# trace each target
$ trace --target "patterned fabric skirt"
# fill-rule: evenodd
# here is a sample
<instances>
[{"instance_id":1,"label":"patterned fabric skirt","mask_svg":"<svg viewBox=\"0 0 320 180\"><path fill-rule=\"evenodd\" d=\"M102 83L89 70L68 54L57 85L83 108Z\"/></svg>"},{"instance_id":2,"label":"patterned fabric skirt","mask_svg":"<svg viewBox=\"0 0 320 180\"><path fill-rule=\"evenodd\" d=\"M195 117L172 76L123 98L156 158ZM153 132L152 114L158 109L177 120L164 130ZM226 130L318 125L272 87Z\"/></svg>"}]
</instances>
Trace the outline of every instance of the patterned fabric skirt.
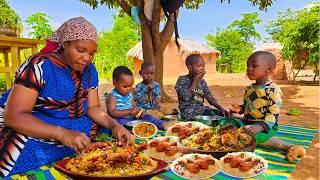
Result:
<instances>
[{"instance_id":1,"label":"patterned fabric skirt","mask_svg":"<svg viewBox=\"0 0 320 180\"><path fill-rule=\"evenodd\" d=\"M21 134L9 128L4 126L3 112L4 108L0 108L0 177L10 176L14 174L21 173L56 161L62 159L75 153L71 148L61 145L59 141L32 138ZM92 125L92 121L86 116L80 118L68 119L59 119L47 116L42 113L36 112L32 114L45 122L50 124L60 126L72 130L83 132L89 136L90 132L90 129Z\"/></svg>"}]
</instances>

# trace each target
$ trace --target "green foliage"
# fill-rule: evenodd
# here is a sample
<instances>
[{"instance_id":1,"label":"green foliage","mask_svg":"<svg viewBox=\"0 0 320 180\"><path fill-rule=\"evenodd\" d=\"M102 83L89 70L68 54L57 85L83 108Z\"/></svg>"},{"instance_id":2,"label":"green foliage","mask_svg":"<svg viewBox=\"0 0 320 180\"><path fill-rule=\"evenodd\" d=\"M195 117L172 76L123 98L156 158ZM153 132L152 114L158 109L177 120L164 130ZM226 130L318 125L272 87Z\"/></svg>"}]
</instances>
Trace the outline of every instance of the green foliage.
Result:
<instances>
[{"instance_id":1,"label":"green foliage","mask_svg":"<svg viewBox=\"0 0 320 180\"><path fill-rule=\"evenodd\" d=\"M102 142L105 141L113 141L116 139L110 134L102 133L100 136L95 139L95 141L99 142L102 141Z\"/></svg>"},{"instance_id":2,"label":"green foliage","mask_svg":"<svg viewBox=\"0 0 320 180\"><path fill-rule=\"evenodd\" d=\"M259 19L259 16L257 12L253 13L244 13L242 14L243 18L241 20L237 20L232 23L229 27L229 28L234 29L240 33L244 39L245 42L252 42L256 39L260 39L261 37L259 33L256 30L254 26L255 25L260 23L261 21L261 19Z\"/></svg>"},{"instance_id":3,"label":"green foliage","mask_svg":"<svg viewBox=\"0 0 320 180\"><path fill-rule=\"evenodd\" d=\"M32 36L32 37L36 39L43 40L45 39L53 33L54 31L50 24L49 25L49 20L52 18L46 14L42 12L37 12L27 17L26 21L25 21L29 27L29 29L33 29L31 30L33 31L28 34Z\"/></svg>"},{"instance_id":4,"label":"green foliage","mask_svg":"<svg viewBox=\"0 0 320 180\"><path fill-rule=\"evenodd\" d=\"M120 2L117 0L78 0L85 3L94 8L94 9L98 7L98 5L105 5L109 8L114 8L119 6L118 2ZM269 7L267 6L271 6L273 2L273 0L247 0L251 2L253 6L259 6L259 9L261 10L265 10ZM186 0L184 4L185 7L189 9L198 9L201 4L205 2L205 0ZM138 1L131 0L124 0L130 4L136 4L134 3ZM223 1L228 1L230 4L230 0L220 0L221 3L225 2Z\"/></svg>"},{"instance_id":5,"label":"green foliage","mask_svg":"<svg viewBox=\"0 0 320 180\"><path fill-rule=\"evenodd\" d=\"M316 75L319 75L319 57L320 59L319 50L319 45L320 41L319 37L320 7L320 2L312 4L307 8L295 11L288 9L286 11L278 13L278 19L274 21L270 21L267 27L267 32L271 35L273 40L280 43L283 46L282 51L284 58L292 62L295 68L300 69L308 65L313 67Z\"/></svg>"},{"instance_id":6,"label":"green foliage","mask_svg":"<svg viewBox=\"0 0 320 180\"><path fill-rule=\"evenodd\" d=\"M5 74L1 73L0 76L0 93L4 92L5 90L6 92L6 79Z\"/></svg>"},{"instance_id":7,"label":"green foliage","mask_svg":"<svg viewBox=\"0 0 320 180\"><path fill-rule=\"evenodd\" d=\"M20 31L22 30L21 18L20 17L14 10L12 10L6 0L0 0L0 27L6 27L16 29Z\"/></svg>"},{"instance_id":8,"label":"green foliage","mask_svg":"<svg viewBox=\"0 0 320 180\"><path fill-rule=\"evenodd\" d=\"M126 15L119 16L113 15L114 23L114 27L109 31L99 33L98 46L98 51L94 59L95 64L99 74L99 78L111 80L112 76L112 72L115 67L122 65L128 66L129 68L133 69L133 62L127 58L127 52L137 43L141 40L141 34L138 27L134 23L130 17Z\"/></svg>"},{"instance_id":9,"label":"green foliage","mask_svg":"<svg viewBox=\"0 0 320 180\"><path fill-rule=\"evenodd\" d=\"M227 71L236 72L242 72L245 70L246 66L246 61L247 57L251 54L253 47L253 45L247 43L242 40L243 38L241 34L238 31L234 30L218 29L216 35L214 36L210 34L208 34L206 38L208 43L208 45L216 47L220 52L221 50L221 57L218 59L217 64L217 68L221 71L223 67L223 66L227 66L227 68L231 68Z\"/></svg>"},{"instance_id":10,"label":"green foliage","mask_svg":"<svg viewBox=\"0 0 320 180\"><path fill-rule=\"evenodd\" d=\"M235 21L225 29L219 29L218 27L216 34L211 36L210 32L206 37L208 45L212 46L221 51L221 56L217 62L217 66L218 70L223 71L223 68L227 66L229 72L243 72L246 68L246 61L248 57L252 52L254 48L253 41L260 38L260 34L256 30L254 26L262 21L259 18L257 13L245 13L247 14L242 14L243 18Z\"/></svg>"}]
</instances>

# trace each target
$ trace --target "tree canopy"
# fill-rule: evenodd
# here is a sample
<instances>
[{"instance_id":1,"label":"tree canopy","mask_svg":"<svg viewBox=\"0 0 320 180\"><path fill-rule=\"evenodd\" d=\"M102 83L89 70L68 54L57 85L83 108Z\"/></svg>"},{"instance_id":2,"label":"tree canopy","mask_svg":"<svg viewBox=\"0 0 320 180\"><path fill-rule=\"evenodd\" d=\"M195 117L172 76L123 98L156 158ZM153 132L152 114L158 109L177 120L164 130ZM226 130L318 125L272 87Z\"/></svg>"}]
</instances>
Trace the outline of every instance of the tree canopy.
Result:
<instances>
[{"instance_id":1,"label":"tree canopy","mask_svg":"<svg viewBox=\"0 0 320 180\"><path fill-rule=\"evenodd\" d=\"M21 18L20 17L14 10L12 10L6 0L0 0L0 27L6 27L15 29L22 30Z\"/></svg>"},{"instance_id":2,"label":"tree canopy","mask_svg":"<svg viewBox=\"0 0 320 180\"><path fill-rule=\"evenodd\" d=\"M319 44L320 40L319 37L320 7L320 2L317 3L310 4L305 8L294 11L290 9L285 10L285 11L278 14L277 20L271 21L267 27L267 31L275 42L279 42L283 46L282 51L284 58L292 62L294 67L298 69L301 69L308 65L313 67L316 76L319 75Z\"/></svg>"},{"instance_id":3,"label":"tree canopy","mask_svg":"<svg viewBox=\"0 0 320 180\"><path fill-rule=\"evenodd\" d=\"M119 4L123 1L129 2L129 4L137 4L137 0L79 0L89 5L94 8L97 8L99 4L100 5L105 5L109 8L112 8L119 7ZM273 2L273 0L247 0L252 3L253 6L259 6L259 9L262 10L266 10L268 6L271 6ZM205 0L186 0L184 4L185 7L189 9L198 9L201 4L205 2ZM221 4L222 3L226 1L231 4L231 0L220 0Z\"/></svg>"},{"instance_id":4,"label":"tree canopy","mask_svg":"<svg viewBox=\"0 0 320 180\"><path fill-rule=\"evenodd\" d=\"M117 15L113 15L114 24L113 28L109 31L101 32L99 33L98 46L98 50L96 56L95 54L94 62L98 71L100 79L101 78L110 80L112 76L112 70L116 67L122 65L128 66L131 69L133 69L133 62L127 58L126 54L133 46L141 40L141 34L139 30L137 25L135 25L132 19L128 15L124 14L119 14Z\"/></svg>"},{"instance_id":5,"label":"tree canopy","mask_svg":"<svg viewBox=\"0 0 320 180\"><path fill-rule=\"evenodd\" d=\"M42 12L37 12L33 14L27 17L27 18L25 21L28 26L29 29L32 29L32 31L28 34L31 35L33 39L34 38L36 39L43 40L47 38L49 36L54 32L54 30L49 23L49 20L52 18L46 14Z\"/></svg>"},{"instance_id":6,"label":"tree canopy","mask_svg":"<svg viewBox=\"0 0 320 180\"><path fill-rule=\"evenodd\" d=\"M222 70L223 67L227 67L229 72L242 72L245 70L247 57L251 54L254 48L254 40L260 39L260 34L255 30L255 25L261 22L259 18L258 13L245 13L241 15L244 18L235 21L225 29L218 28L215 35L209 33L206 37L208 45L212 46L216 48L221 51L221 57L218 59L217 64L218 69Z\"/></svg>"}]
</instances>

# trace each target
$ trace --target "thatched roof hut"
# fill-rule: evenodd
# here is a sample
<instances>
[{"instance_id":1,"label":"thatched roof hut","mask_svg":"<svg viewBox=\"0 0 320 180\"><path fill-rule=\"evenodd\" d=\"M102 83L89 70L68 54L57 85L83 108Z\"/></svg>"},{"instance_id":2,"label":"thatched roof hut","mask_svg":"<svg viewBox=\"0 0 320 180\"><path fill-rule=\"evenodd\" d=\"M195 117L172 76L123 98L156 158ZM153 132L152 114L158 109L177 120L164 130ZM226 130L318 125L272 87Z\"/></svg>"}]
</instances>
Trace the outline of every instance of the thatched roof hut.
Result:
<instances>
[{"instance_id":1,"label":"thatched roof hut","mask_svg":"<svg viewBox=\"0 0 320 180\"><path fill-rule=\"evenodd\" d=\"M206 63L206 69L207 73L211 73L216 72L216 59L220 56L220 51L199 42L195 40L187 39L179 39L180 49L178 49L175 43L174 38L168 43L168 44L164 52L164 77L171 76L178 76L187 73L187 69L185 66L185 60L188 55L193 54L200 54L204 59ZM142 44L143 43L139 42L133 48L129 50L127 54L128 58L133 60L135 68L135 73L137 74L143 61L143 57ZM176 70L179 69L179 71Z\"/></svg>"}]
</instances>

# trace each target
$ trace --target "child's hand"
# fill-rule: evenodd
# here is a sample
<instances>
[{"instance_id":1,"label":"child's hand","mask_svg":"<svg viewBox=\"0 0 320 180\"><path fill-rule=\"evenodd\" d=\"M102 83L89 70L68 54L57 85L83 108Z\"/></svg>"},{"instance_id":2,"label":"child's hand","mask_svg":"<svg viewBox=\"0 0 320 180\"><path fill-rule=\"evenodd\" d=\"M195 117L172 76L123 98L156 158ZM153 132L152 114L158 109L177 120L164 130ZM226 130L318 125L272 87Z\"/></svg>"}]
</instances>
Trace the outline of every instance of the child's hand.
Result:
<instances>
[{"instance_id":1,"label":"child's hand","mask_svg":"<svg viewBox=\"0 0 320 180\"><path fill-rule=\"evenodd\" d=\"M247 125L244 127L247 133L252 136L258 132L260 132L264 130L264 128L262 126L258 125Z\"/></svg>"},{"instance_id":2,"label":"child's hand","mask_svg":"<svg viewBox=\"0 0 320 180\"><path fill-rule=\"evenodd\" d=\"M139 109L135 107L131 109L129 113L129 115L134 116L135 116L139 113L140 109Z\"/></svg>"},{"instance_id":3,"label":"child's hand","mask_svg":"<svg viewBox=\"0 0 320 180\"><path fill-rule=\"evenodd\" d=\"M55 136L55 138L63 144L70 147L76 151L76 152L80 152L84 150L86 147L86 146L90 144L90 139L85 135L87 134L78 131L74 131L59 127L58 126L56 132L54 132Z\"/></svg>"},{"instance_id":4,"label":"child's hand","mask_svg":"<svg viewBox=\"0 0 320 180\"><path fill-rule=\"evenodd\" d=\"M151 95L149 94L151 94L153 89L153 85L152 84L147 86L148 89L147 94Z\"/></svg>"},{"instance_id":5,"label":"child's hand","mask_svg":"<svg viewBox=\"0 0 320 180\"><path fill-rule=\"evenodd\" d=\"M195 75L194 79L195 81L199 81L204 78L204 76L206 73L206 71L202 71L200 72L196 75Z\"/></svg>"},{"instance_id":6,"label":"child's hand","mask_svg":"<svg viewBox=\"0 0 320 180\"><path fill-rule=\"evenodd\" d=\"M226 117L230 116L229 112L226 110L222 108L221 110L220 108L220 110L224 117Z\"/></svg>"},{"instance_id":7,"label":"child's hand","mask_svg":"<svg viewBox=\"0 0 320 180\"><path fill-rule=\"evenodd\" d=\"M241 105L237 105L237 104L230 103L230 105L229 109L230 113L240 113L241 111Z\"/></svg>"}]
</instances>

